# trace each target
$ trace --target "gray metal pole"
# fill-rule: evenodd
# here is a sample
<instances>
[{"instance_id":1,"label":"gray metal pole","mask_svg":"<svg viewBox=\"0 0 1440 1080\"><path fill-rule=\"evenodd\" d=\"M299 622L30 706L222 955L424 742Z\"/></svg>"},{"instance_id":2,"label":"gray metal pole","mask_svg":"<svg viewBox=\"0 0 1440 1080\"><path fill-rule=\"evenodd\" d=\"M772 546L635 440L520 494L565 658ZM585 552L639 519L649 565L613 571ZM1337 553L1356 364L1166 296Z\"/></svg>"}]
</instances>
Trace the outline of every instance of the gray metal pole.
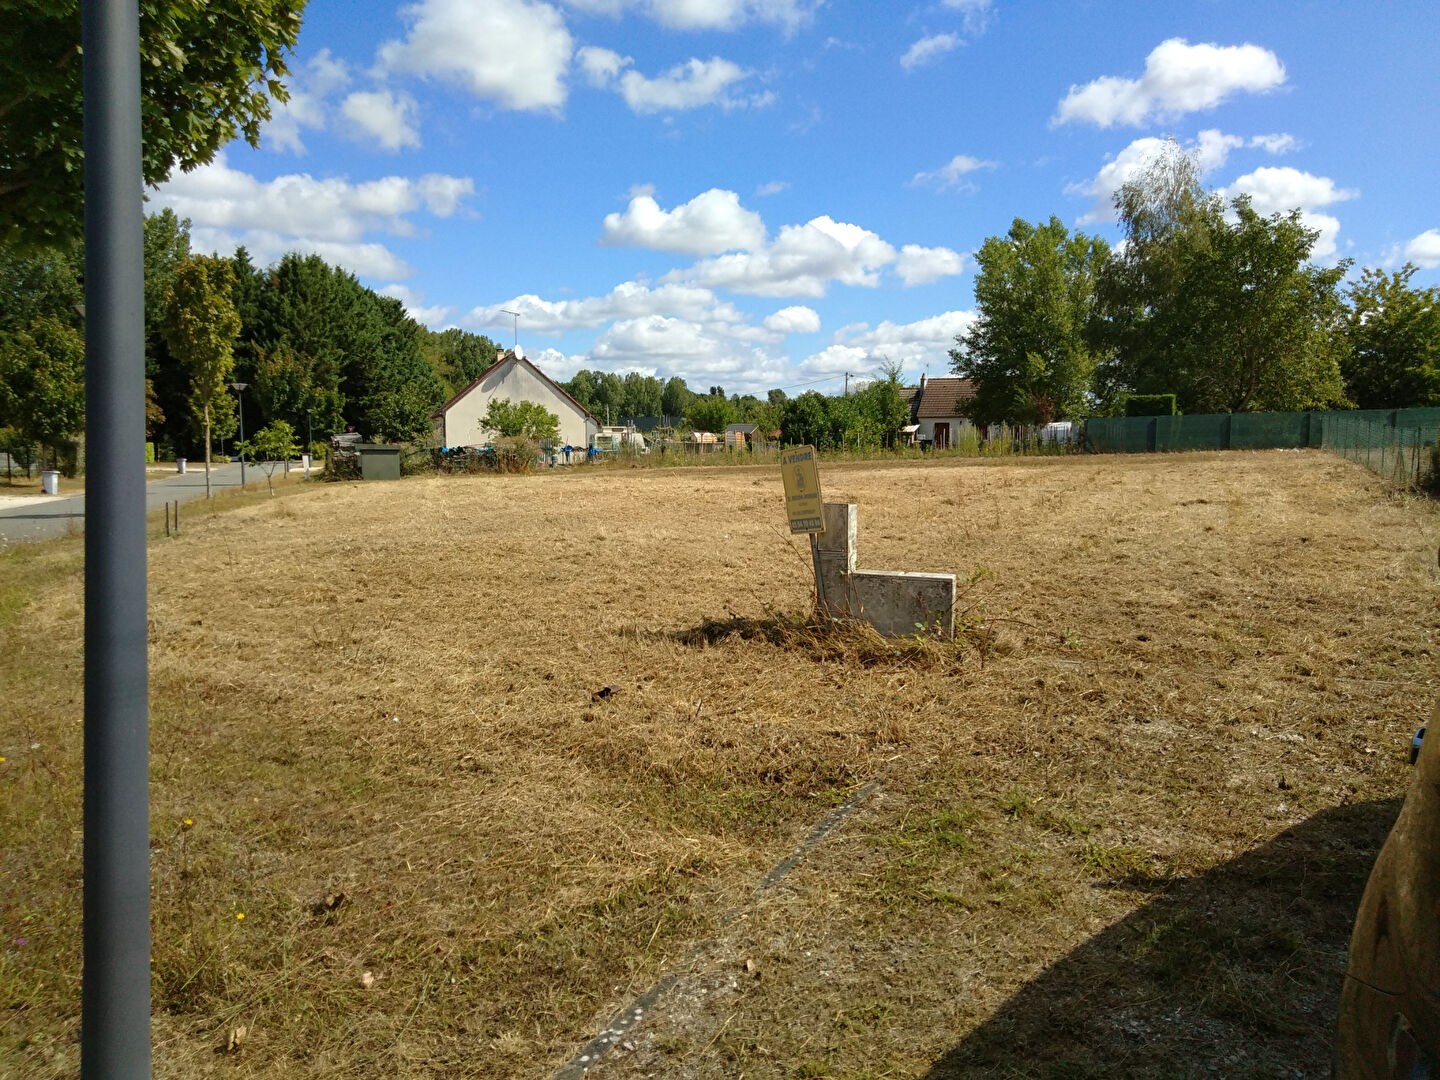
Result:
<instances>
[{"instance_id":1,"label":"gray metal pole","mask_svg":"<svg viewBox=\"0 0 1440 1080\"><path fill-rule=\"evenodd\" d=\"M81 1077L141 1080L150 1076L150 995L147 606L144 467L143 252L139 25L137 0L82 0L84 127L87 461L85 552L84 788L84 859Z\"/></svg>"},{"instance_id":2,"label":"gray metal pole","mask_svg":"<svg viewBox=\"0 0 1440 1080\"><path fill-rule=\"evenodd\" d=\"M240 438L241 443L244 443L243 399L243 390L237 392L237 399L239 403L239 416ZM246 465L244 453L240 455L241 483L242 491L245 486L246 478Z\"/></svg>"}]
</instances>

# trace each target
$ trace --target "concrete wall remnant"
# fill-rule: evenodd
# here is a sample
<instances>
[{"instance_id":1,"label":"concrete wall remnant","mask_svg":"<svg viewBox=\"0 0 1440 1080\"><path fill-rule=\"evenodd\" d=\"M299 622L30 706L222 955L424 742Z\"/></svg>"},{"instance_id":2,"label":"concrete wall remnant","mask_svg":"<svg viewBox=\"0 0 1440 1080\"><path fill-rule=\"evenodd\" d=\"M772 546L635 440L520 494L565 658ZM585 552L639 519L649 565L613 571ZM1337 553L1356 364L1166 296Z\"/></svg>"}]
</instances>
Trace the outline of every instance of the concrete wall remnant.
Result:
<instances>
[{"instance_id":1,"label":"concrete wall remnant","mask_svg":"<svg viewBox=\"0 0 1440 1080\"><path fill-rule=\"evenodd\" d=\"M863 619L885 636L904 636L916 634L921 628L946 639L953 639L956 583L954 574L867 570L857 569L858 505L844 503L824 503L825 531L818 535L815 554L817 586L821 607L835 614Z\"/></svg>"}]
</instances>

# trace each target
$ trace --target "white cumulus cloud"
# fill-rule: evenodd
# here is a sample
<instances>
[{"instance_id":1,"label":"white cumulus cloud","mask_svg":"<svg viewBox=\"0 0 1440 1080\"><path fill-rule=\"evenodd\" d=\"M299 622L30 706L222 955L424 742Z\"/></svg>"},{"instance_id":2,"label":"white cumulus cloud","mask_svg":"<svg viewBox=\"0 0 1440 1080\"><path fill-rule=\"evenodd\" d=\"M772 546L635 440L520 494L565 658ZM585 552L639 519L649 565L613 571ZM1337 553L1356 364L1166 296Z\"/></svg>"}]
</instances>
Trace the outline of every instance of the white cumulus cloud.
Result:
<instances>
[{"instance_id":1,"label":"white cumulus cloud","mask_svg":"<svg viewBox=\"0 0 1440 1080\"><path fill-rule=\"evenodd\" d=\"M575 329L594 328L615 320L632 320L653 315L666 315L697 323L739 325L746 320L731 304L718 301L714 293L707 288L678 284L665 284L654 288L635 282L623 282L604 296L550 301L533 294L516 296L502 302L473 308L463 319L466 325L478 327L509 326L512 317L505 311L520 312L520 327L531 332L553 334Z\"/></svg>"},{"instance_id":2,"label":"white cumulus cloud","mask_svg":"<svg viewBox=\"0 0 1440 1080\"><path fill-rule=\"evenodd\" d=\"M422 212L442 219L461 211L463 200L474 192L472 179L431 174L417 178L394 176L353 184L342 178L317 178L305 173L284 175L265 182L230 166L223 150L211 163L187 173L179 172L153 192L152 203L191 220L196 249L228 251L244 243L261 266L292 250L315 253L358 274L372 278L394 279L409 275L409 267L382 244L367 237L374 232L402 236L415 233L414 215Z\"/></svg>"},{"instance_id":3,"label":"white cumulus cloud","mask_svg":"<svg viewBox=\"0 0 1440 1080\"><path fill-rule=\"evenodd\" d=\"M964 154L959 154L937 169L918 172L911 178L910 185L917 187L929 187L939 190L959 189L966 190L974 190L974 185L965 179L970 174L979 171L996 168L998 163Z\"/></svg>"},{"instance_id":4,"label":"white cumulus cloud","mask_svg":"<svg viewBox=\"0 0 1440 1080\"><path fill-rule=\"evenodd\" d=\"M917 382L919 373L928 369L931 374L946 374L950 368L949 350L953 348L956 336L968 329L975 319L975 312L953 310L910 323L894 323L887 320L872 328L865 324L848 327L837 333L835 341L830 347L805 359L800 365L803 373L821 375L844 371L863 373L877 369L884 363L898 363L905 368L908 382Z\"/></svg>"},{"instance_id":5,"label":"white cumulus cloud","mask_svg":"<svg viewBox=\"0 0 1440 1080\"><path fill-rule=\"evenodd\" d=\"M1227 199L1242 193L1250 196L1252 207L1262 215L1283 214L1298 209L1307 228L1316 229L1320 234L1312 251L1313 258L1325 258L1335 253L1340 223L1332 214L1320 212L1322 208L1358 197L1358 191L1338 187L1333 180L1289 167L1262 167L1237 178L1229 187L1220 190L1220 194Z\"/></svg>"},{"instance_id":6,"label":"white cumulus cloud","mask_svg":"<svg viewBox=\"0 0 1440 1080\"><path fill-rule=\"evenodd\" d=\"M962 255L946 247L927 248L917 245L909 244L902 246L896 262L895 270L906 286L926 284L947 276L959 275L963 270L964 260Z\"/></svg>"},{"instance_id":7,"label":"white cumulus cloud","mask_svg":"<svg viewBox=\"0 0 1440 1080\"><path fill-rule=\"evenodd\" d=\"M592 363L604 370L648 370L682 375L693 385L723 383L730 392L759 392L782 383L787 373L783 361L724 326L707 325L683 319L654 315L616 322L599 336L589 353Z\"/></svg>"},{"instance_id":8,"label":"white cumulus cloud","mask_svg":"<svg viewBox=\"0 0 1440 1080\"><path fill-rule=\"evenodd\" d=\"M424 305L423 295L400 283L391 283L377 290L382 295L393 297L401 301L409 315L418 322L433 329L444 328L454 309L443 305Z\"/></svg>"},{"instance_id":9,"label":"white cumulus cloud","mask_svg":"<svg viewBox=\"0 0 1440 1080\"><path fill-rule=\"evenodd\" d=\"M1223 46L1214 44L1189 44L1182 38L1172 38L1161 43L1147 56L1144 74L1138 80L1106 75L1083 86L1074 86L1060 103L1052 123L1087 121L1107 129L1118 124L1133 126L1215 107L1235 93L1262 93L1282 85L1286 77L1284 66L1273 52L1256 45Z\"/></svg>"},{"instance_id":10,"label":"white cumulus cloud","mask_svg":"<svg viewBox=\"0 0 1440 1080\"><path fill-rule=\"evenodd\" d=\"M736 93L737 85L753 77L753 73L728 60L718 57L705 60L693 58L651 79L633 68L633 60L606 49L588 46L581 49L577 58L590 83L597 87L616 90L636 114L646 114L716 106L727 110L750 107L763 107L773 102L774 94L766 91L750 94Z\"/></svg>"},{"instance_id":11,"label":"white cumulus cloud","mask_svg":"<svg viewBox=\"0 0 1440 1080\"><path fill-rule=\"evenodd\" d=\"M711 189L668 211L662 209L654 198L647 194L632 198L625 212L606 215L603 224L602 244L618 246L624 245L697 255L716 254L731 250L756 248L764 243L766 232L760 215L742 207L737 192Z\"/></svg>"},{"instance_id":12,"label":"white cumulus cloud","mask_svg":"<svg viewBox=\"0 0 1440 1080\"><path fill-rule=\"evenodd\" d=\"M753 251L723 255L699 262L689 269L673 271L662 280L690 282L711 288L723 288L745 294L778 297L823 297L829 282L872 287L879 284L881 270L896 260L895 248L872 232L856 225L834 221L828 216L817 217L803 225L785 225L772 243Z\"/></svg>"},{"instance_id":13,"label":"white cumulus cloud","mask_svg":"<svg viewBox=\"0 0 1440 1080\"><path fill-rule=\"evenodd\" d=\"M763 323L765 329L777 334L804 333L818 332L821 326L820 316L811 308L802 305L785 307L766 317Z\"/></svg>"},{"instance_id":14,"label":"white cumulus cloud","mask_svg":"<svg viewBox=\"0 0 1440 1080\"><path fill-rule=\"evenodd\" d=\"M809 22L821 0L566 0L572 9L615 16L628 12L639 13L668 28L682 30L734 30L749 24L775 24L790 32Z\"/></svg>"},{"instance_id":15,"label":"white cumulus cloud","mask_svg":"<svg viewBox=\"0 0 1440 1080\"><path fill-rule=\"evenodd\" d=\"M374 139L381 148L392 152L408 147L420 147L416 102L408 95L382 90L370 92L357 91L348 95L341 105L341 113L349 122L353 132Z\"/></svg>"},{"instance_id":16,"label":"white cumulus cloud","mask_svg":"<svg viewBox=\"0 0 1440 1080\"><path fill-rule=\"evenodd\" d=\"M1406 244L1401 252L1401 261L1409 261L1424 269L1440 268L1440 229L1431 228L1425 231L1415 237Z\"/></svg>"},{"instance_id":17,"label":"white cumulus cloud","mask_svg":"<svg viewBox=\"0 0 1440 1080\"><path fill-rule=\"evenodd\" d=\"M906 72L933 62L945 54L957 49L961 43L959 36L953 33L943 33L924 37L914 42L901 57L900 65Z\"/></svg>"},{"instance_id":18,"label":"white cumulus cloud","mask_svg":"<svg viewBox=\"0 0 1440 1080\"><path fill-rule=\"evenodd\" d=\"M964 18L964 26L967 33L976 34L985 31L992 9L992 0L941 0L942 7L961 12Z\"/></svg>"},{"instance_id":19,"label":"white cumulus cloud","mask_svg":"<svg viewBox=\"0 0 1440 1080\"><path fill-rule=\"evenodd\" d=\"M421 0L399 11L410 27L404 39L384 42L377 53L380 70L441 78L459 85L476 96L512 110L554 110L566 101L565 79L574 45L561 13L552 5L534 0L489 0L479 4L464 0Z\"/></svg>"},{"instance_id":20,"label":"white cumulus cloud","mask_svg":"<svg viewBox=\"0 0 1440 1080\"><path fill-rule=\"evenodd\" d=\"M1116 192L1126 183L1140 174L1154 158L1165 152L1170 140L1155 137L1144 137L1134 140L1102 167L1095 178L1089 182L1067 185L1066 194L1089 196L1094 200L1092 207L1080 217L1079 222L1083 224L1114 219L1113 199ZM1249 139L1224 133L1216 129L1206 129L1199 132L1194 141L1181 146L1194 160L1203 177L1223 167L1233 151L1246 147L1261 149L1273 154L1285 152L1294 145L1293 137L1286 135L1255 136Z\"/></svg>"},{"instance_id":21,"label":"white cumulus cloud","mask_svg":"<svg viewBox=\"0 0 1440 1080\"><path fill-rule=\"evenodd\" d=\"M330 107L329 98L347 86L351 79L345 62L334 58L328 49L322 49L302 65L297 65L289 82L290 95L286 102L272 102L272 115L262 131L262 144L276 150L302 155L306 152L302 134L304 130L325 130Z\"/></svg>"}]
</instances>

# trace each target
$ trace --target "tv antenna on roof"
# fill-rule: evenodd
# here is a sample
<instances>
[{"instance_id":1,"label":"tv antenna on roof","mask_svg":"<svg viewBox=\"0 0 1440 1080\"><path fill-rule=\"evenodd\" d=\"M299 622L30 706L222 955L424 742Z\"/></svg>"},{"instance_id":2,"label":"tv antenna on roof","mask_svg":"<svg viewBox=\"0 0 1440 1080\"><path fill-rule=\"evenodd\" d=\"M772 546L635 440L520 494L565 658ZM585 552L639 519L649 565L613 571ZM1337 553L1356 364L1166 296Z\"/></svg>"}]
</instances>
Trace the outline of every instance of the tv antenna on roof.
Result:
<instances>
[{"instance_id":1,"label":"tv antenna on roof","mask_svg":"<svg viewBox=\"0 0 1440 1080\"><path fill-rule=\"evenodd\" d=\"M514 341L512 351L518 348L518 323L521 313L506 309L502 309L501 313L513 316L514 322Z\"/></svg>"}]
</instances>

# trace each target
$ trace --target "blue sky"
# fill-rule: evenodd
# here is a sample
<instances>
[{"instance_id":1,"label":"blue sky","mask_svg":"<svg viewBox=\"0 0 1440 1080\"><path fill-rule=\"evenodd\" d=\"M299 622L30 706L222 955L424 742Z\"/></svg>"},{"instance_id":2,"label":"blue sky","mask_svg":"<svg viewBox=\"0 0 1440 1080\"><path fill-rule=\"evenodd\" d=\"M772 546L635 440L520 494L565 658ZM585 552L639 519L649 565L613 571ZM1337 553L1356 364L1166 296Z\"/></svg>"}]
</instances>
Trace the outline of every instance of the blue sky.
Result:
<instances>
[{"instance_id":1,"label":"blue sky","mask_svg":"<svg viewBox=\"0 0 1440 1080\"><path fill-rule=\"evenodd\" d=\"M1115 241L1108 196L1167 135L1197 154L1209 187L1250 193L1262 212L1299 208L1321 235L1315 261L1396 267L1408 259L1422 266L1416 284L1440 285L1440 3L1418 2L1021 2L1017 0L414 0L310 0L290 80L294 95L267 127L260 150L232 143L212 165L174 178L151 197L191 219L196 248L228 252L243 242L261 264L291 250L314 251L395 297L429 327L461 326L510 344L519 311L519 344L554 378L585 368L685 377L692 387L748 392L777 386L839 391L845 372L867 377L886 360L902 362L909 377L947 374L953 338L973 316L974 250L1018 217L1061 220Z\"/></svg>"}]
</instances>

